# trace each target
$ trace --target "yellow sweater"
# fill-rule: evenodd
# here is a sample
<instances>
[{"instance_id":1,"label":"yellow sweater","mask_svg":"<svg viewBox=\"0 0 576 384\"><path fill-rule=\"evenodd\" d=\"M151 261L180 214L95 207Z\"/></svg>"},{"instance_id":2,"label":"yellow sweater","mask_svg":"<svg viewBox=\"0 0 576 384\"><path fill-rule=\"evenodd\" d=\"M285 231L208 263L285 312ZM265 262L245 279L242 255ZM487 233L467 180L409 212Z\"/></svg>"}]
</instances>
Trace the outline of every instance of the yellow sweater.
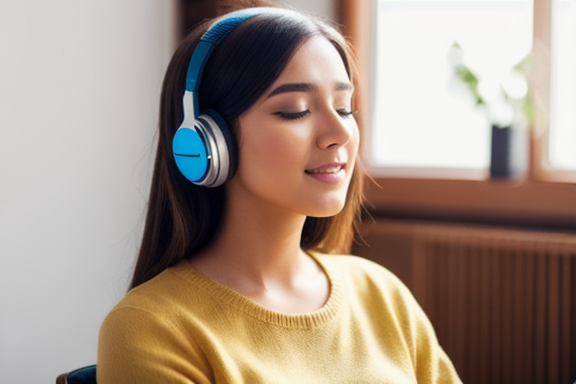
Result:
<instances>
[{"instance_id":1,"label":"yellow sweater","mask_svg":"<svg viewBox=\"0 0 576 384\"><path fill-rule=\"evenodd\" d=\"M461 383L452 364L438 343L431 324L407 288L387 270L374 263L358 257L314 254L328 274L331 286L330 296L324 307L312 313L302 314L283 314L263 308L238 293L211 280L197 271L187 261L168 269L150 281L130 291L107 316L100 330L98 354L98 384L193 383L332 383Z\"/></svg>"}]
</instances>

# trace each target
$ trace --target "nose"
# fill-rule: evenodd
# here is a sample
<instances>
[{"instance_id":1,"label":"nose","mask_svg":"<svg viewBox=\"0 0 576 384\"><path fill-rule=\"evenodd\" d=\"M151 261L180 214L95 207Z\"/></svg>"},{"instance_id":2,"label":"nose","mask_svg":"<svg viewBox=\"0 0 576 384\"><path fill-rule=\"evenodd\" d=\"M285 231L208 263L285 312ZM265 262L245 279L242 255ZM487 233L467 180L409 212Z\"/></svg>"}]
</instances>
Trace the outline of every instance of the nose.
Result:
<instances>
[{"instance_id":1,"label":"nose","mask_svg":"<svg viewBox=\"0 0 576 384\"><path fill-rule=\"evenodd\" d=\"M316 144L320 149L338 148L346 144L358 136L358 127L353 115L343 115L339 112L332 109L326 113L318 124L319 124L319 132L317 137Z\"/></svg>"}]
</instances>

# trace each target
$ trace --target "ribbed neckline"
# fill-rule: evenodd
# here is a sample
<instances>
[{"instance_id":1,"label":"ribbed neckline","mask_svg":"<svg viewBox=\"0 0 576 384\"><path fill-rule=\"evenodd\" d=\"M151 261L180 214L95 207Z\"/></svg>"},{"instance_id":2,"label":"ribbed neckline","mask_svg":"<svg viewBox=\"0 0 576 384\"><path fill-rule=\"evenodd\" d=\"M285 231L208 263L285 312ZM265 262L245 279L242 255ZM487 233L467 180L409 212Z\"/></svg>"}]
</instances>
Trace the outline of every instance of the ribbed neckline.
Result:
<instances>
[{"instance_id":1,"label":"ribbed neckline","mask_svg":"<svg viewBox=\"0 0 576 384\"><path fill-rule=\"evenodd\" d=\"M309 252L309 253L325 271L330 284L330 293L327 301L322 308L310 313L291 314L273 311L258 304L239 293L211 279L197 270L186 260L171 268L172 272L193 284L198 288L212 296L216 299L252 317L264 322L287 328L304 329L311 329L319 327L328 322L335 317L343 301L344 293L340 272L330 263L326 263L322 260L325 255Z\"/></svg>"}]
</instances>

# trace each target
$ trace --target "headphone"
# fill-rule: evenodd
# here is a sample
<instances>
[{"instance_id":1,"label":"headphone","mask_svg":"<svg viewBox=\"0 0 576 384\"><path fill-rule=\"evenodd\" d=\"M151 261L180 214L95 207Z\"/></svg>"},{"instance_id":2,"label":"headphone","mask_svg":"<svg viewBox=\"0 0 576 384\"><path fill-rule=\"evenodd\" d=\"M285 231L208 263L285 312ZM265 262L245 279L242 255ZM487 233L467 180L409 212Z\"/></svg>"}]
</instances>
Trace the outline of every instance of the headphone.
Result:
<instances>
[{"instance_id":1,"label":"headphone","mask_svg":"<svg viewBox=\"0 0 576 384\"><path fill-rule=\"evenodd\" d=\"M200 115L198 97L203 69L212 52L233 29L244 21L259 14L271 12L272 8L250 8L233 12L226 17L213 24L202 36L192 55L188 68L185 91L183 98L184 119L173 139L173 154L178 168L185 178L197 185L209 187L216 187L221 185L234 175L237 165L235 141L224 119L215 110L205 110Z\"/></svg>"}]
</instances>

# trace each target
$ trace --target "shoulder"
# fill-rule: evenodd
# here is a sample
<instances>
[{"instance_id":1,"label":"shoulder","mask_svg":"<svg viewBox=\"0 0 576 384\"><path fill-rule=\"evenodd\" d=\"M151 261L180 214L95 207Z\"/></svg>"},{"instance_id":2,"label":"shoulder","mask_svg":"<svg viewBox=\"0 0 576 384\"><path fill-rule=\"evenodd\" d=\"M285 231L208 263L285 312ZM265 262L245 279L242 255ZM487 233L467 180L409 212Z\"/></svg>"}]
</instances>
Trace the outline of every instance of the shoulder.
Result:
<instances>
[{"instance_id":1,"label":"shoulder","mask_svg":"<svg viewBox=\"0 0 576 384\"><path fill-rule=\"evenodd\" d=\"M318 261L327 269L332 269L336 270L347 279L351 279L356 283L361 283L373 285L375 284L380 287L388 289L403 291L408 291L408 289L398 277L382 265L365 258L353 255L314 254Z\"/></svg>"},{"instance_id":2,"label":"shoulder","mask_svg":"<svg viewBox=\"0 0 576 384\"><path fill-rule=\"evenodd\" d=\"M359 306L368 308L372 311L378 312L380 316L391 315L407 325L415 321L428 321L425 314L410 290L396 275L380 264L361 257L350 255L317 255L318 261L324 266L331 278L340 281L349 298Z\"/></svg>"},{"instance_id":3,"label":"shoulder","mask_svg":"<svg viewBox=\"0 0 576 384\"><path fill-rule=\"evenodd\" d=\"M194 310L190 311L191 305L197 301L200 294L187 294L193 290L193 286L176 266L166 270L151 280L129 291L107 315L100 328L98 342L98 382L121 382L125 383L146 382L152 378L156 382L176 382L176 377L181 377L181 370L186 371L192 377L203 377L204 373L210 371L198 342L190 333L198 328ZM180 354L187 357L186 364L181 364Z\"/></svg>"},{"instance_id":4,"label":"shoulder","mask_svg":"<svg viewBox=\"0 0 576 384\"><path fill-rule=\"evenodd\" d=\"M137 351L146 350L152 346L167 345L172 347L180 344L186 339L185 330L182 326L184 314L191 313L185 318L189 325L193 324L195 313L188 311L198 299L199 294L189 293L194 291L194 286L185 276L185 265L179 264L174 267L169 268L147 282L130 290L112 309L107 315L101 325L99 335L99 351L105 352L118 351Z\"/></svg>"},{"instance_id":5,"label":"shoulder","mask_svg":"<svg viewBox=\"0 0 576 384\"><path fill-rule=\"evenodd\" d=\"M183 266L180 264L174 267L168 268L150 280L132 289L117 303L112 312L120 309L127 308L139 309L143 311L149 311L154 312L164 306L168 305L181 295L174 295L175 292L181 291L187 281L181 277Z\"/></svg>"},{"instance_id":6,"label":"shoulder","mask_svg":"<svg viewBox=\"0 0 576 384\"><path fill-rule=\"evenodd\" d=\"M152 327L151 331L158 328L169 328L181 318L181 313L187 311L201 299L201 290L196 290L193 281L188 275L187 263L181 263L173 267L168 268L152 279L132 289L113 307L104 320L101 331L113 329L117 330L126 327Z\"/></svg>"}]
</instances>

